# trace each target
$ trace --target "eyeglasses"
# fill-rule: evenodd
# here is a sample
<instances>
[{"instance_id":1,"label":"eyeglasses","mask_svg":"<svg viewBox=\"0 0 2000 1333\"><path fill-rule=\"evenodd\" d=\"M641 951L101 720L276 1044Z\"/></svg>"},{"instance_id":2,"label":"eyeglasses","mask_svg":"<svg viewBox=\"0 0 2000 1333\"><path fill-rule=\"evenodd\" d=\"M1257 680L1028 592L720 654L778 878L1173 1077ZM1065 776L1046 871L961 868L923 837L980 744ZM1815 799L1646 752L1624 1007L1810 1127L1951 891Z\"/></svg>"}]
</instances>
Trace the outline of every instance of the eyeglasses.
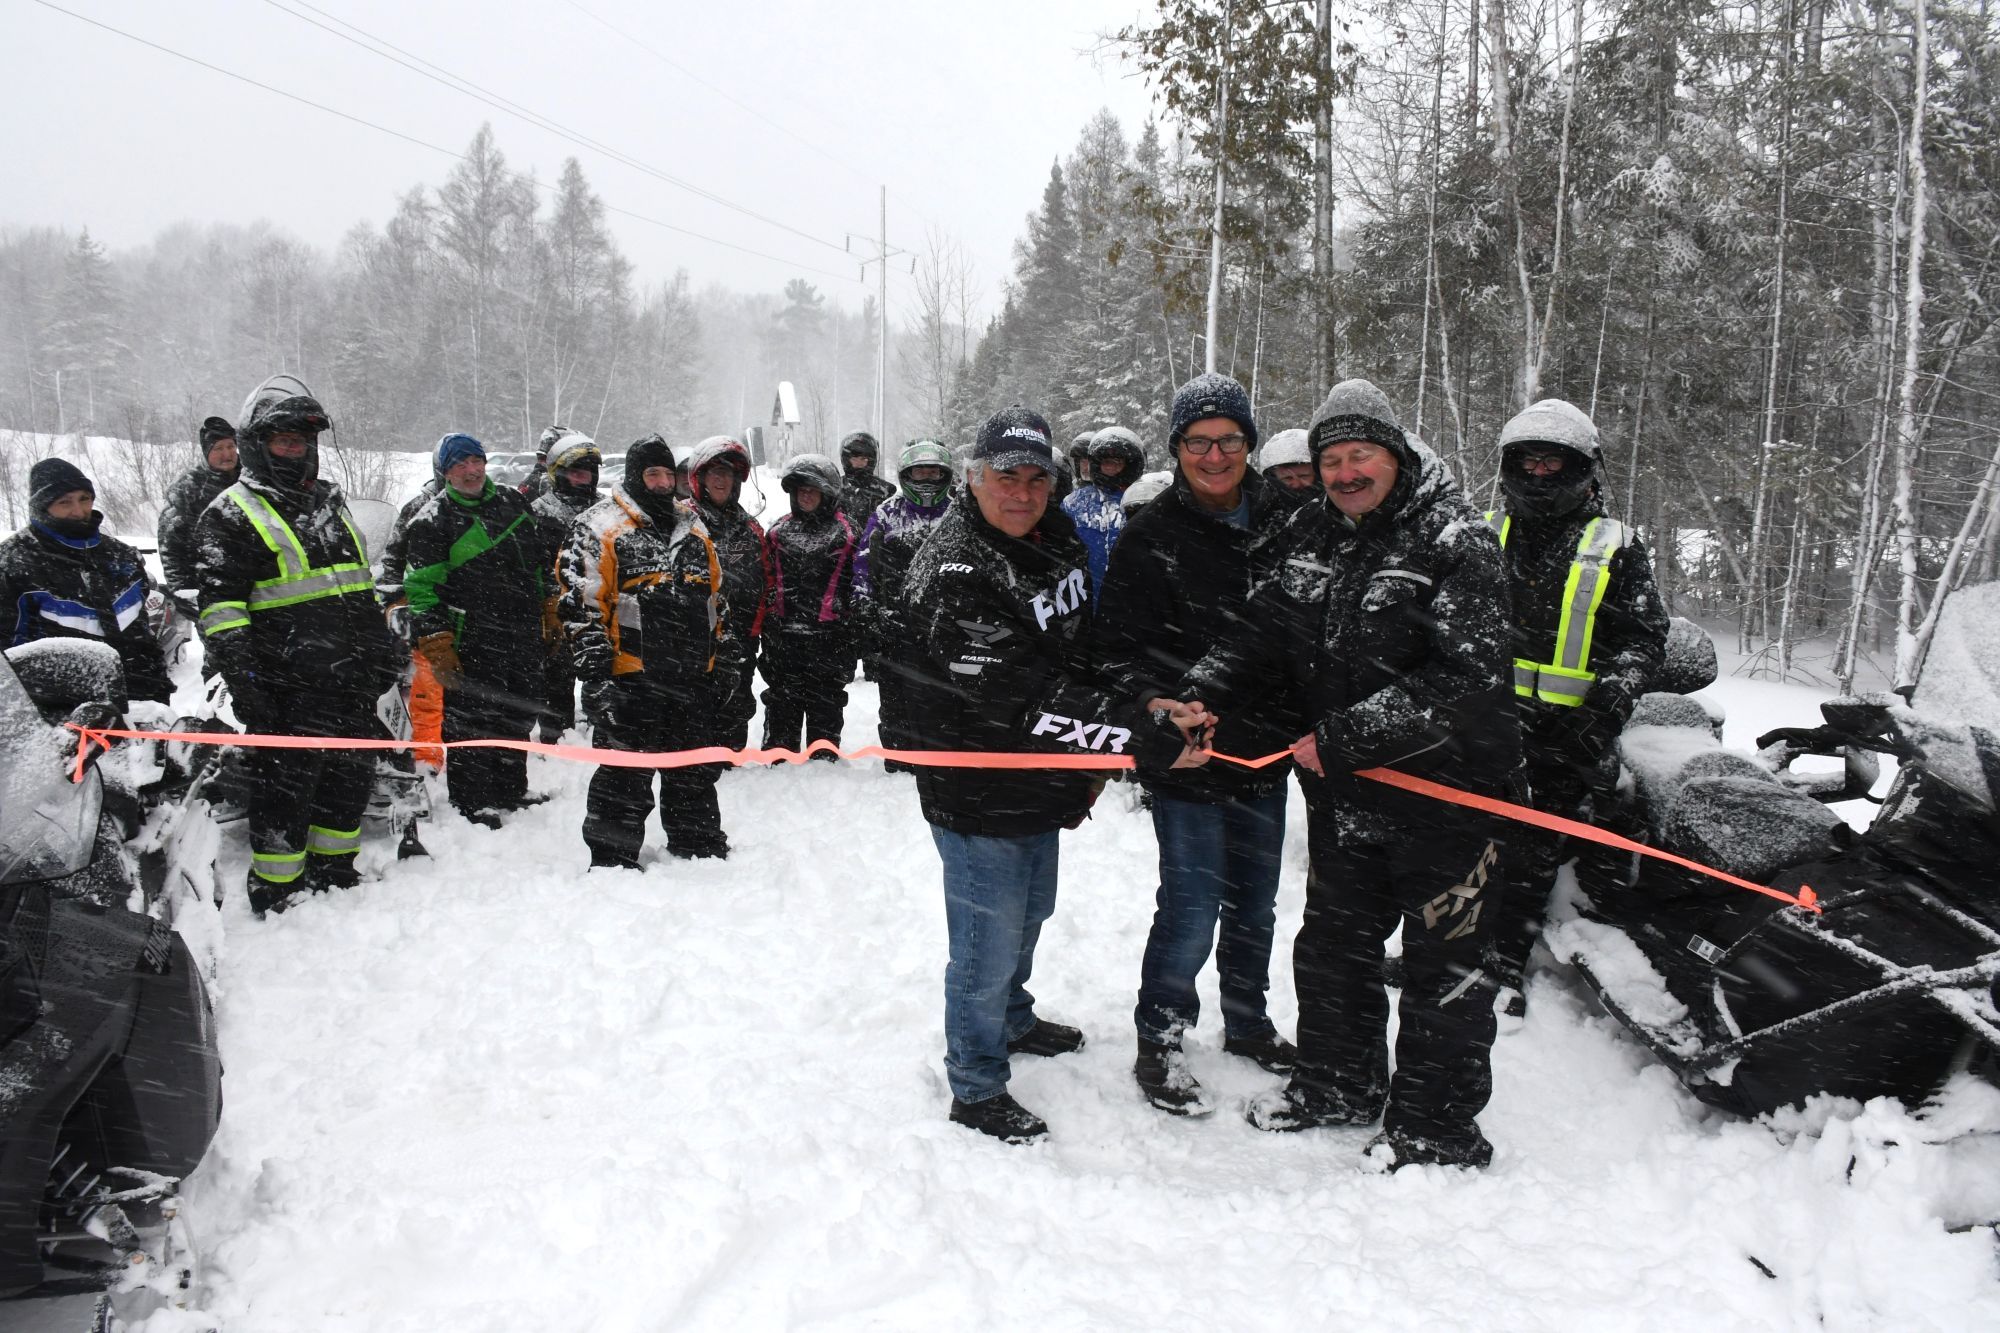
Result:
<instances>
[{"instance_id":1,"label":"eyeglasses","mask_svg":"<svg viewBox=\"0 0 2000 1333\"><path fill-rule=\"evenodd\" d=\"M1249 442L1247 436L1239 433L1216 437L1201 437L1183 436L1181 442L1181 449L1196 457L1206 456L1212 448L1219 448L1225 456L1236 456L1245 453Z\"/></svg>"},{"instance_id":2,"label":"eyeglasses","mask_svg":"<svg viewBox=\"0 0 2000 1333\"><path fill-rule=\"evenodd\" d=\"M1563 471L1566 461L1560 453L1525 452L1517 455L1516 460L1522 470L1532 475L1541 476L1551 475Z\"/></svg>"}]
</instances>

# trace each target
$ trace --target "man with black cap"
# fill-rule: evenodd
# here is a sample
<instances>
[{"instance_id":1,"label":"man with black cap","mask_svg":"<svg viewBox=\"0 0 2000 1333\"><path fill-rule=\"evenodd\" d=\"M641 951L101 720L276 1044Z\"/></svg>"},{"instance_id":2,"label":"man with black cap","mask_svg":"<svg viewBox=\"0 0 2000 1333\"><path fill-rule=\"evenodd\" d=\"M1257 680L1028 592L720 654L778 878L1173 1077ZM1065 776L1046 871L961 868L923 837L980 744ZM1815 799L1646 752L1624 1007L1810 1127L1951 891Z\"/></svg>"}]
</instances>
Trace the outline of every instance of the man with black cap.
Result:
<instances>
[{"instance_id":1,"label":"man with black cap","mask_svg":"<svg viewBox=\"0 0 2000 1333\"><path fill-rule=\"evenodd\" d=\"M1109 676L1088 638L1089 590L1084 551L1069 520L1048 503L1056 466L1048 425L1038 414L1017 405L994 415L981 428L966 467L965 490L933 530L911 565L904 589L916 641L927 668L908 717L914 743L927 749L1131 756L1149 769L1199 765L1209 718L1203 710L1163 699L1150 704ZM951 1120L1011 1143L1027 1143L1047 1133L1047 1124L1009 1096L1010 1054L1059 1055L1083 1046L1079 1030L1038 1017L1027 987L1041 926L1053 912L1060 830L1082 822L1095 789L1090 771L926 767L917 774L919 801L942 860L950 956L945 985L946 1072L953 1095Z\"/></svg>"},{"instance_id":2,"label":"man with black cap","mask_svg":"<svg viewBox=\"0 0 2000 1333\"><path fill-rule=\"evenodd\" d=\"M407 529L404 584L415 646L443 687L443 740L526 739L540 713L545 683L540 667L548 648L544 601L551 593L553 557L523 498L514 490L497 487L486 475L486 453L480 440L456 431L439 439L433 467L445 484L413 517ZM525 753L507 749L469 748L450 752L445 768L448 799L467 819L490 828L499 828L502 816L528 803Z\"/></svg>"},{"instance_id":3,"label":"man with black cap","mask_svg":"<svg viewBox=\"0 0 2000 1333\"><path fill-rule=\"evenodd\" d=\"M1153 1106L1174 1115L1206 1115L1216 1105L1187 1067L1181 1038L1200 1018L1197 977L1214 951L1225 1049L1276 1073L1290 1073L1295 1052L1276 1032L1266 1002L1284 834L1289 762L1256 769L1221 763L1143 776L1158 844L1159 887L1142 964L1135 1017L1138 1034L1135 1078ZM1254 587L1274 573L1278 541L1291 510L1248 465L1258 434L1248 395L1235 380L1211 372L1184 384L1174 398L1170 443L1177 465L1171 489L1132 518L1112 552L1096 616L1097 631L1119 674L1142 694L1171 695L1190 668L1237 631ZM1296 694L1274 686L1251 691L1217 728L1216 747L1226 754L1255 757L1286 749L1303 730Z\"/></svg>"},{"instance_id":4,"label":"man with black cap","mask_svg":"<svg viewBox=\"0 0 2000 1333\"><path fill-rule=\"evenodd\" d=\"M594 439L578 431L564 430L549 446L544 470L548 485L531 501L531 510L551 558L565 546L573 523L598 501L602 454ZM546 613L549 649L544 672L545 709L540 720L541 740L554 743L575 723L577 686L566 635L562 632L555 604L556 589L551 589Z\"/></svg>"},{"instance_id":5,"label":"man with black cap","mask_svg":"<svg viewBox=\"0 0 2000 1333\"><path fill-rule=\"evenodd\" d=\"M843 472L844 489L839 505L858 528L865 530L867 522L877 507L897 492L894 485L875 473L880 446L873 435L864 431L851 433L842 440L839 453Z\"/></svg>"},{"instance_id":6,"label":"man with black cap","mask_svg":"<svg viewBox=\"0 0 2000 1333\"><path fill-rule=\"evenodd\" d=\"M204 420L199 430L200 463L180 475L169 489L157 523L157 546L166 593L181 612L191 619L197 614L194 593L197 581L194 551L195 524L208 505L240 476L236 432L226 419L213 415Z\"/></svg>"},{"instance_id":7,"label":"man with black cap","mask_svg":"<svg viewBox=\"0 0 2000 1333\"><path fill-rule=\"evenodd\" d=\"M1602 448L1595 425L1585 413L1564 400L1546 398L1514 416L1501 430L1503 512L1487 514L1502 543L1512 602L1514 687L1533 803L1537 810L1587 820L1593 791L1617 775L1604 771L1619 732L1664 659L1669 623L1643 542L1628 527L1606 515L1602 497ZM1491 958L1509 990L1505 1002L1512 1012L1522 1008L1522 974L1564 854L1564 838L1525 829L1514 838L1507 914L1496 934Z\"/></svg>"},{"instance_id":8,"label":"man with black cap","mask_svg":"<svg viewBox=\"0 0 2000 1333\"><path fill-rule=\"evenodd\" d=\"M1360 776L1364 769L1387 768L1489 796L1514 795L1521 756L1513 700L1507 589L1497 540L1436 455L1404 434L1384 393L1364 379L1337 384L1313 418L1308 435L1326 498L1302 508L1283 530L1272 577L1259 586L1242 621L1189 673L1183 697L1208 702L1223 713L1279 685L1299 692L1311 730L1292 746L1308 805L1310 869L1304 920L1292 952L1299 1003L1296 1064L1288 1085L1253 1101L1247 1118L1262 1130L1383 1124L1369 1155L1391 1169L1420 1162L1484 1167L1492 1152L1475 1119L1490 1095L1495 987L1481 957L1501 910L1500 830L1473 812ZM1383 945L1402 927L1404 974L1394 1076L1388 1074Z\"/></svg>"},{"instance_id":9,"label":"man with black cap","mask_svg":"<svg viewBox=\"0 0 2000 1333\"><path fill-rule=\"evenodd\" d=\"M712 693L724 623L721 565L703 520L690 506L676 504L677 476L673 452L658 435L650 435L627 450L623 481L575 522L560 557L561 614L596 746L641 752L689 749L701 743L702 710ZM590 781L583 832L593 867L637 868L658 781L660 814L670 853L684 857L719 855L726 842L721 831L713 765L658 770L603 765Z\"/></svg>"},{"instance_id":10,"label":"man with black cap","mask_svg":"<svg viewBox=\"0 0 2000 1333\"><path fill-rule=\"evenodd\" d=\"M197 523L196 550L201 627L206 653L227 683L237 717L252 733L360 738L379 734L376 701L400 677L400 654L377 607L363 541L338 488L319 476L319 436L331 427L323 407L295 377L280 375L254 389L238 418L242 475L206 509ZM252 778L250 901L257 914L287 906L297 890L342 887L358 882L355 862L374 760L365 751L256 749L247 756Z\"/></svg>"},{"instance_id":11,"label":"man with black cap","mask_svg":"<svg viewBox=\"0 0 2000 1333\"><path fill-rule=\"evenodd\" d=\"M149 584L142 557L134 548L102 532L103 515L94 509L95 486L78 468L63 459L38 460L29 471L29 523L0 544L0 605L13 615L7 647L53 638L79 638L107 644L116 650L124 670L128 698L166 703L172 690L165 658L145 612Z\"/></svg>"}]
</instances>

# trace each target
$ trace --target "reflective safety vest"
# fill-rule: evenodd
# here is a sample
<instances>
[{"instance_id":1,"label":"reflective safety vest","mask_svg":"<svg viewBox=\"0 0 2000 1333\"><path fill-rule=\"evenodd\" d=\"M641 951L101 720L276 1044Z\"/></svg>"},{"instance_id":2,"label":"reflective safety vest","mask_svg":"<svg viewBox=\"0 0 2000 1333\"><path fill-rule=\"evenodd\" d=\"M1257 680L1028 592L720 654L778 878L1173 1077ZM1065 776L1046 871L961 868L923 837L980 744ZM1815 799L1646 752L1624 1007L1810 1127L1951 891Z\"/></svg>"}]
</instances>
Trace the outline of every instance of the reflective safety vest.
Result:
<instances>
[{"instance_id":1,"label":"reflective safety vest","mask_svg":"<svg viewBox=\"0 0 2000 1333\"><path fill-rule=\"evenodd\" d=\"M256 581L246 602L218 602L203 610L199 622L204 637L250 625L257 614L333 596L372 592L373 586L363 542L343 508L339 516L352 541L358 561L311 566L301 542L289 523L264 496L238 482L222 493L243 512L278 563L277 576Z\"/></svg>"},{"instance_id":2,"label":"reflective safety vest","mask_svg":"<svg viewBox=\"0 0 2000 1333\"><path fill-rule=\"evenodd\" d=\"M1564 587L1552 661L1540 662L1523 658L1514 659L1514 686L1516 695L1562 706L1579 706L1596 677L1589 667L1596 615L1610 585L1610 561L1628 542L1626 525L1607 516L1592 519L1583 529ZM1488 511L1484 517L1505 547L1511 526L1511 517Z\"/></svg>"}]
</instances>

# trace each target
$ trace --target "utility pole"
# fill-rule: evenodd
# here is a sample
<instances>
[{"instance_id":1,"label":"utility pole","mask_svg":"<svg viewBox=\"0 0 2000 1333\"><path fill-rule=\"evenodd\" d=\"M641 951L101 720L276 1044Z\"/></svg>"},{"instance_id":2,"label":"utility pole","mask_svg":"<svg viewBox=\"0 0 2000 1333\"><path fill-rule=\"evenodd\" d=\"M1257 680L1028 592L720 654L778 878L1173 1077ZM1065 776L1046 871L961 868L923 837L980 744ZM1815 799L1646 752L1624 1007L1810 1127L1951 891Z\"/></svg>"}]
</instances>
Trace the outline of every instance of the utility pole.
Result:
<instances>
[{"instance_id":1,"label":"utility pole","mask_svg":"<svg viewBox=\"0 0 2000 1333\"><path fill-rule=\"evenodd\" d=\"M873 399L872 428L879 437L886 434L885 401L886 359L886 275L888 258L910 255L914 266L914 256L907 251L889 246L886 237L886 184L879 192L879 232L876 238L857 237L851 233L846 236L846 249L852 254L855 239L874 243L875 254L862 256L860 260L861 276L865 282L867 266L878 265L877 344L877 360Z\"/></svg>"},{"instance_id":2,"label":"utility pole","mask_svg":"<svg viewBox=\"0 0 2000 1333\"><path fill-rule=\"evenodd\" d=\"M1228 85L1229 79L1229 30L1234 8L1226 6L1220 44L1220 66L1217 95L1217 122L1214 173L1214 189L1209 280L1205 338L1205 372L1216 371L1216 349L1221 288L1223 245L1223 220L1226 178Z\"/></svg>"}]
</instances>

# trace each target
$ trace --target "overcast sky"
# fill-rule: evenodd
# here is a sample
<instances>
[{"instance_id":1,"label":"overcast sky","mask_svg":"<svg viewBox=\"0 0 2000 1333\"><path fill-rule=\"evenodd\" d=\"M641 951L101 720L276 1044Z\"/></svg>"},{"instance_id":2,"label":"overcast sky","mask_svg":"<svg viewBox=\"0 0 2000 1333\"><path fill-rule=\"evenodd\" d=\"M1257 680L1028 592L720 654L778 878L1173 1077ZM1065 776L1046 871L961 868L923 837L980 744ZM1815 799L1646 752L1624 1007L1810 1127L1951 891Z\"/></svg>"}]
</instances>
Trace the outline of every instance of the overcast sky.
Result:
<instances>
[{"instance_id":1,"label":"overcast sky","mask_svg":"<svg viewBox=\"0 0 2000 1333\"><path fill-rule=\"evenodd\" d=\"M1150 8L1139 0L1043 0L690 3L611 0L55 0L65 8L219 67L458 153L488 119L511 166L551 182L572 153L607 204L777 257L759 258L614 213L612 230L646 282L686 266L696 283L771 290L804 275L845 305L859 300L855 266L839 250L846 232L876 232L878 182L888 185L890 243L916 249L933 224L958 237L971 253L990 308L1026 212L1037 204L1052 159L1069 151L1087 117L1107 106L1134 132L1149 110L1142 80L1095 48L1098 36ZM411 185L440 183L453 164L447 157L145 47L28 0L0 0L0 70L9 110L0 122L0 225L86 226L114 248L143 242L171 222L266 218L327 249L358 220L381 223ZM448 88L334 35L358 29L644 165L636 168ZM679 179L797 231L785 230L666 183L644 168Z\"/></svg>"}]
</instances>

